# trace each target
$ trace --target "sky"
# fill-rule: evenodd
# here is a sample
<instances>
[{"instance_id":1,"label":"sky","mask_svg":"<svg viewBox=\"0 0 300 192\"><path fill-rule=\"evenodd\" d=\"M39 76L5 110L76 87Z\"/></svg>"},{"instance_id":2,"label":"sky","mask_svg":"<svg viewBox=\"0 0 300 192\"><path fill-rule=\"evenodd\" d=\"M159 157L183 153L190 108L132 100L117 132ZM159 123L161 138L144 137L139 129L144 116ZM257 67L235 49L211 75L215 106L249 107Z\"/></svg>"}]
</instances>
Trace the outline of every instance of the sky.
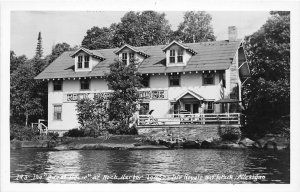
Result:
<instances>
[{"instance_id":1,"label":"sky","mask_svg":"<svg viewBox=\"0 0 300 192\"><path fill-rule=\"evenodd\" d=\"M30 58L34 57L39 31L42 35L42 44L44 52L44 55L50 54L53 44L65 42L71 45L71 46L80 45L86 33L86 31L94 26L103 27L108 27L113 23L118 23L126 12L122 11L50 11L11 11L11 36L10 38L11 48L18 56L23 54ZM238 30L238 37L242 38L255 32L264 24L270 15L268 11L207 11L212 17L212 24L217 40L224 40L228 39L228 26L236 26ZM165 11L166 17L170 24L173 30L176 30L179 24L183 19L184 12L180 11Z\"/></svg>"}]
</instances>

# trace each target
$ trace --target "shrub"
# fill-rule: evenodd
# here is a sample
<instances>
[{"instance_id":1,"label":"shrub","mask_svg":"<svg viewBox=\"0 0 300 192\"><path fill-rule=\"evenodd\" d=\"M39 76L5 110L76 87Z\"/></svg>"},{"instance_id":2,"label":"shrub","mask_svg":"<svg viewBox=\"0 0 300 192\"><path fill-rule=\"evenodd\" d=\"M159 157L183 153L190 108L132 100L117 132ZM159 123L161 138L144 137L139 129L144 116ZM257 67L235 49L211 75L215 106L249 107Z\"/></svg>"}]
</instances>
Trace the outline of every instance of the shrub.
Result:
<instances>
[{"instance_id":1,"label":"shrub","mask_svg":"<svg viewBox=\"0 0 300 192\"><path fill-rule=\"evenodd\" d=\"M240 139L242 134L240 129L239 127L227 126L220 126L218 132L219 130L219 136L223 139L221 140L225 140L236 141Z\"/></svg>"},{"instance_id":2,"label":"shrub","mask_svg":"<svg viewBox=\"0 0 300 192\"><path fill-rule=\"evenodd\" d=\"M84 137L85 135L85 133L83 129L79 129L75 128L76 129L72 129L68 131L63 134L63 137Z\"/></svg>"},{"instance_id":3,"label":"shrub","mask_svg":"<svg viewBox=\"0 0 300 192\"><path fill-rule=\"evenodd\" d=\"M58 132L53 133L55 132L49 132L47 136L49 136L47 138L51 140L57 140L59 136Z\"/></svg>"},{"instance_id":4,"label":"shrub","mask_svg":"<svg viewBox=\"0 0 300 192\"><path fill-rule=\"evenodd\" d=\"M28 127L16 124L11 124L10 127L10 140L16 139L18 140L25 141L23 140L29 141L37 139L39 134L39 129L36 127Z\"/></svg>"}]
</instances>

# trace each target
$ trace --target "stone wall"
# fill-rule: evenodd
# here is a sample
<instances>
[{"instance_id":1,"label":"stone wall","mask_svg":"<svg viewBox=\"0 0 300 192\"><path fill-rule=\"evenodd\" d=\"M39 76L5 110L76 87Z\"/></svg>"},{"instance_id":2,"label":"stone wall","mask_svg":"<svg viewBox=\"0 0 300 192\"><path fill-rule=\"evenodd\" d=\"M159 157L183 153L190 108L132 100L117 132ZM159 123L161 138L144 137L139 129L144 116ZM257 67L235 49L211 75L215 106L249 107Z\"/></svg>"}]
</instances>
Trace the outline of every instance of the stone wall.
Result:
<instances>
[{"instance_id":1,"label":"stone wall","mask_svg":"<svg viewBox=\"0 0 300 192\"><path fill-rule=\"evenodd\" d=\"M181 138L179 139L185 138L188 140L197 140L197 139L201 142L205 140L209 140L214 139L218 140L221 139L219 133L219 128L227 125L196 125L190 124L192 125L188 125L166 126L148 126L138 127L138 134L141 135L150 137L154 137L156 139L163 138L171 136L174 138ZM240 127L236 125L228 125L234 129L240 129Z\"/></svg>"},{"instance_id":2,"label":"stone wall","mask_svg":"<svg viewBox=\"0 0 300 192\"><path fill-rule=\"evenodd\" d=\"M187 126L181 125L177 125L179 126L161 126L157 127L149 126L139 127L138 130L138 134L140 135L157 138L162 138L166 137L171 136L175 138L179 137L180 138L185 138L188 140L194 140L198 139L201 141L208 139L218 139L220 138L218 134L218 125L210 126L212 125L192 125L194 126L186 125Z\"/></svg>"}]
</instances>

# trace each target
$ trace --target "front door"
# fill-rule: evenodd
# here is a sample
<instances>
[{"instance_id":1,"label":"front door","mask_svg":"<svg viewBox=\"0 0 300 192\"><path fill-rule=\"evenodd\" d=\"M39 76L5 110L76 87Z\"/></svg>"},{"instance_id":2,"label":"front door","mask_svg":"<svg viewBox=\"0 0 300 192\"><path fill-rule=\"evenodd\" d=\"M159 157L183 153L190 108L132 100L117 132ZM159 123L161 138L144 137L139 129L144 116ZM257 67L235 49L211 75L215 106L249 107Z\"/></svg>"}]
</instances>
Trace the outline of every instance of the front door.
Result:
<instances>
[{"instance_id":1,"label":"front door","mask_svg":"<svg viewBox=\"0 0 300 192\"><path fill-rule=\"evenodd\" d=\"M185 106L185 110L191 113L192 114L199 113L199 104L197 103L198 104L194 103L195 104L191 103L186 103Z\"/></svg>"}]
</instances>

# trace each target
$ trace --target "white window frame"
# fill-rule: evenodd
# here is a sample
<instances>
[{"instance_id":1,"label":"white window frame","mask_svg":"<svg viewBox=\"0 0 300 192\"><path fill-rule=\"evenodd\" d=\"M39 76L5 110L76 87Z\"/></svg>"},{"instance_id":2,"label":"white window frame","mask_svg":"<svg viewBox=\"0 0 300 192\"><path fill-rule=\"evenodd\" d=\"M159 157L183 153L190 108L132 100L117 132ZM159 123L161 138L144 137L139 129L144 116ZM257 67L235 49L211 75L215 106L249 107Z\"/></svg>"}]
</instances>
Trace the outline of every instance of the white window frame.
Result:
<instances>
[{"instance_id":1,"label":"white window frame","mask_svg":"<svg viewBox=\"0 0 300 192\"><path fill-rule=\"evenodd\" d=\"M56 121L62 121L62 104L53 104L53 120ZM56 111L56 109L55 111L56 107L60 107L60 111ZM57 114L60 113L60 118L57 118Z\"/></svg>"}]
</instances>

